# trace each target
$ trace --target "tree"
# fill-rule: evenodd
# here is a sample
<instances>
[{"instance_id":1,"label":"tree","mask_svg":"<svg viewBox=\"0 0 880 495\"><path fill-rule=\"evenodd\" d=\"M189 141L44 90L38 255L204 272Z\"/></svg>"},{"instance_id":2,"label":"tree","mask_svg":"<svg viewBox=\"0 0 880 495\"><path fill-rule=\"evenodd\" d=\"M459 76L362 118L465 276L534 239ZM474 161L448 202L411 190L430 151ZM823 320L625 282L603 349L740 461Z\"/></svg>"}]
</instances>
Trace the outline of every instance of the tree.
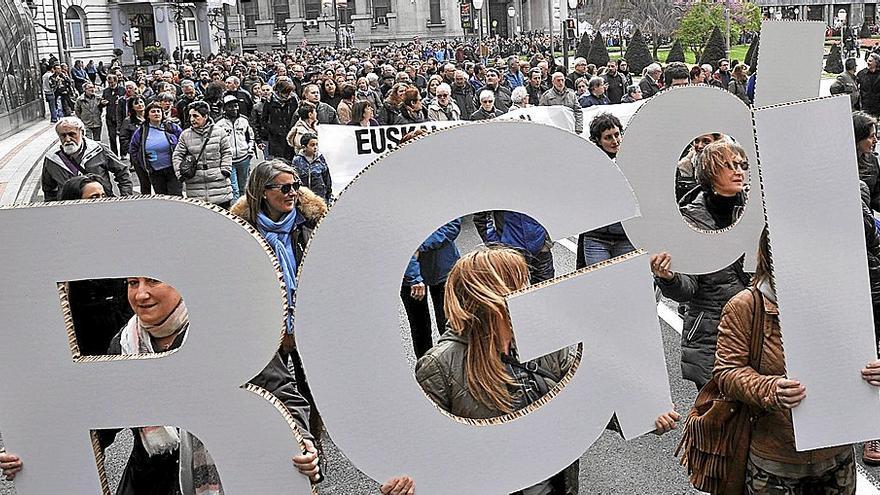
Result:
<instances>
[{"instance_id":1,"label":"tree","mask_svg":"<svg viewBox=\"0 0 880 495\"><path fill-rule=\"evenodd\" d=\"M646 43L642 36L641 31L637 29L632 37L625 57L628 63L630 72L634 74L641 74L644 68L655 61L654 60Z\"/></svg>"},{"instance_id":2,"label":"tree","mask_svg":"<svg viewBox=\"0 0 880 495\"><path fill-rule=\"evenodd\" d=\"M863 39L872 37L871 36L871 31L866 21L861 26L858 37Z\"/></svg>"},{"instance_id":3,"label":"tree","mask_svg":"<svg viewBox=\"0 0 880 495\"><path fill-rule=\"evenodd\" d=\"M588 31L584 31L576 49L575 57L581 57L585 59L589 57L591 42Z\"/></svg>"},{"instance_id":4,"label":"tree","mask_svg":"<svg viewBox=\"0 0 880 495\"><path fill-rule=\"evenodd\" d=\"M683 48L680 42L676 40L673 45L668 54L665 63L677 62L685 62L685 56Z\"/></svg>"},{"instance_id":5,"label":"tree","mask_svg":"<svg viewBox=\"0 0 880 495\"><path fill-rule=\"evenodd\" d=\"M709 37L715 29L726 30L725 4L721 2L712 2L705 0L696 0L687 10L681 19L675 32L675 38L696 54L697 61L702 58L702 49L708 42ZM730 41L735 44L743 30L757 32L760 28L761 17L760 8L753 3L737 0L726 0L730 7ZM722 35L722 46L726 46Z\"/></svg>"},{"instance_id":6,"label":"tree","mask_svg":"<svg viewBox=\"0 0 880 495\"><path fill-rule=\"evenodd\" d=\"M596 65L596 67L603 67L607 65L610 60L610 58L604 38L598 29L595 36L593 39L587 59L588 63Z\"/></svg>"},{"instance_id":7,"label":"tree","mask_svg":"<svg viewBox=\"0 0 880 495\"><path fill-rule=\"evenodd\" d=\"M712 31L708 41L702 52L699 62L700 65L708 63L714 68L718 68L718 61L727 57L724 38L719 28L715 27Z\"/></svg>"},{"instance_id":8,"label":"tree","mask_svg":"<svg viewBox=\"0 0 880 495\"><path fill-rule=\"evenodd\" d=\"M834 43L827 58L824 70L829 73L835 74L839 74L843 72L844 68L841 56L841 51L839 43Z\"/></svg>"},{"instance_id":9,"label":"tree","mask_svg":"<svg viewBox=\"0 0 880 495\"><path fill-rule=\"evenodd\" d=\"M757 70L757 65L759 45L759 34L756 34L753 38L747 51L743 62L751 68L749 69L753 72Z\"/></svg>"}]
</instances>

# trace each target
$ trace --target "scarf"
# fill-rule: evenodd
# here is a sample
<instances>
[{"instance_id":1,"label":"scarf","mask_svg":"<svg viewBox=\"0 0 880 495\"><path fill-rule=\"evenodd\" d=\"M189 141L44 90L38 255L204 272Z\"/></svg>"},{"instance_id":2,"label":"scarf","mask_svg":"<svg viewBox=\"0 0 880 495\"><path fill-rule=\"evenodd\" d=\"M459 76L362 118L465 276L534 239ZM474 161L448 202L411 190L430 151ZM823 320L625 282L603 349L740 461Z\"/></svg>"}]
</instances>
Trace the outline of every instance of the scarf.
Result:
<instances>
[{"instance_id":1,"label":"scarf","mask_svg":"<svg viewBox=\"0 0 880 495\"><path fill-rule=\"evenodd\" d=\"M213 460L201 442L184 430L166 426L151 426L138 428L138 433L144 447L149 456L171 453L179 449L180 461L180 474L181 492L188 495L222 495L223 491L219 481L219 475ZM185 304L182 300L164 321L153 325L142 322L136 315L131 318L121 334L120 342L123 355L155 353L152 343L152 338L165 338L188 330L188 312Z\"/></svg>"},{"instance_id":2,"label":"scarf","mask_svg":"<svg viewBox=\"0 0 880 495\"><path fill-rule=\"evenodd\" d=\"M288 335L293 335L293 313L296 285L296 272L297 266L291 240L291 234L297 224L298 216L297 210L295 208L276 223L261 211L257 218L257 228L273 249L278 259L283 276L287 295L287 308L286 331Z\"/></svg>"}]
</instances>

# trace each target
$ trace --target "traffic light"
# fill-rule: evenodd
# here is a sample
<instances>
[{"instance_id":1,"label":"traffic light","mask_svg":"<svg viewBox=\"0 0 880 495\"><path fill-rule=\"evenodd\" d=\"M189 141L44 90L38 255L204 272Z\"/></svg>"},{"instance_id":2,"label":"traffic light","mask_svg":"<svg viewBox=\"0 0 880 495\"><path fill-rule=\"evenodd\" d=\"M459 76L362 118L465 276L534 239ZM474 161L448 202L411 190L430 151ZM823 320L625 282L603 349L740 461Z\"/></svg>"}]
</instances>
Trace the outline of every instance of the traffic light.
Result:
<instances>
[{"instance_id":1,"label":"traffic light","mask_svg":"<svg viewBox=\"0 0 880 495\"><path fill-rule=\"evenodd\" d=\"M132 27L130 31L130 37L131 43L134 43L140 40L139 27Z\"/></svg>"},{"instance_id":2,"label":"traffic light","mask_svg":"<svg viewBox=\"0 0 880 495\"><path fill-rule=\"evenodd\" d=\"M568 18L564 20L565 31L565 35L567 39L571 40L576 38L576 20L572 18Z\"/></svg>"}]
</instances>

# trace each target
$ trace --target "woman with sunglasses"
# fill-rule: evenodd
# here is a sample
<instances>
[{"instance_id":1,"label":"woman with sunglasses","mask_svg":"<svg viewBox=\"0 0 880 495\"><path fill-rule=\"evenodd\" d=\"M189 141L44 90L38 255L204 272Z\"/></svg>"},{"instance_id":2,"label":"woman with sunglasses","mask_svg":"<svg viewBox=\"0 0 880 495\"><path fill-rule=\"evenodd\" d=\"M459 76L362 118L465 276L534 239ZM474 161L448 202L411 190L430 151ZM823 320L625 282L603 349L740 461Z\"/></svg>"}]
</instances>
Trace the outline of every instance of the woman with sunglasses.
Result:
<instances>
[{"instance_id":1,"label":"woman with sunglasses","mask_svg":"<svg viewBox=\"0 0 880 495\"><path fill-rule=\"evenodd\" d=\"M715 358L717 335L722 310L730 299L748 286L749 276L744 272L742 258L727 267L713 273L702 275L688 275L674 272L670 255L664 252L651 256L651 268L657 283L664 296L687 305L682 335L682 377L694 382L699 390L711 377ZM701 231L713 231L727 228L734 224L742 213L745 201L744 187L748 177L749 164L745 152L738 144L721 140L707 145L698 157L697 176L701 190L693 201L680 209L682 215L691 226Z\"/></svg>"},{"instance_id":2,"label":"woman with sunglasses","mask_svg":"<svg viewBox=\"0 0 880 495\"><path fill-rule=\"evenodd\" d=\"M231 208L231 213L240 217L259 231L273 250L279 262L287 291L288 311L285 335L282 344L283 356L290 355L294 360L296 379L299 389L310 403L314 405L294 343L293 332L293 310L295 297L297 268L303 254L309 231L327 211L326 203L309 189L301 186L300 178L295 169L280 159L261 163L254 168L249 176L245 194ZM313 409L310 418L310 429L318 440L322 427L317 411Z\"/></svg>"}]
</instances>

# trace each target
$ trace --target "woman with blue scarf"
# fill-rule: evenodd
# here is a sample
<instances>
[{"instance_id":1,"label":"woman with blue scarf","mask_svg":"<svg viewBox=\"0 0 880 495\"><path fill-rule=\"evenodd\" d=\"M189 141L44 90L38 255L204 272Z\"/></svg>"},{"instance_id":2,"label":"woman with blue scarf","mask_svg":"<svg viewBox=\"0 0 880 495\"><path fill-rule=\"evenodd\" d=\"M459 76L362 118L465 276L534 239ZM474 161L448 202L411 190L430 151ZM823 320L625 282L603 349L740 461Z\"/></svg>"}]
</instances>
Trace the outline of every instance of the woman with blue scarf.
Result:
<instances>
[{"instance_id":1,"label":"woman with blue scarf","mask_svg":"<svg viewBox=\"0 0 880 495\"><path fill-rule=\"evenodd\" d=\"M242 218L259 231L266 240L278 259L287 292L288 311L286 332L282 344L282 355L293 359L297 384L303 395L313 407L310 419L310 431L315 432L318 440L322 426L303 372L301 361L295 346L293 312L295 297L297 269L308 237L308 232L327 211L326 202L300 183L300 179L294 168L279 159L261 163L253 169L249 177L245 194L231 208L231 213Z\"/></svg>"}]
</instances>

